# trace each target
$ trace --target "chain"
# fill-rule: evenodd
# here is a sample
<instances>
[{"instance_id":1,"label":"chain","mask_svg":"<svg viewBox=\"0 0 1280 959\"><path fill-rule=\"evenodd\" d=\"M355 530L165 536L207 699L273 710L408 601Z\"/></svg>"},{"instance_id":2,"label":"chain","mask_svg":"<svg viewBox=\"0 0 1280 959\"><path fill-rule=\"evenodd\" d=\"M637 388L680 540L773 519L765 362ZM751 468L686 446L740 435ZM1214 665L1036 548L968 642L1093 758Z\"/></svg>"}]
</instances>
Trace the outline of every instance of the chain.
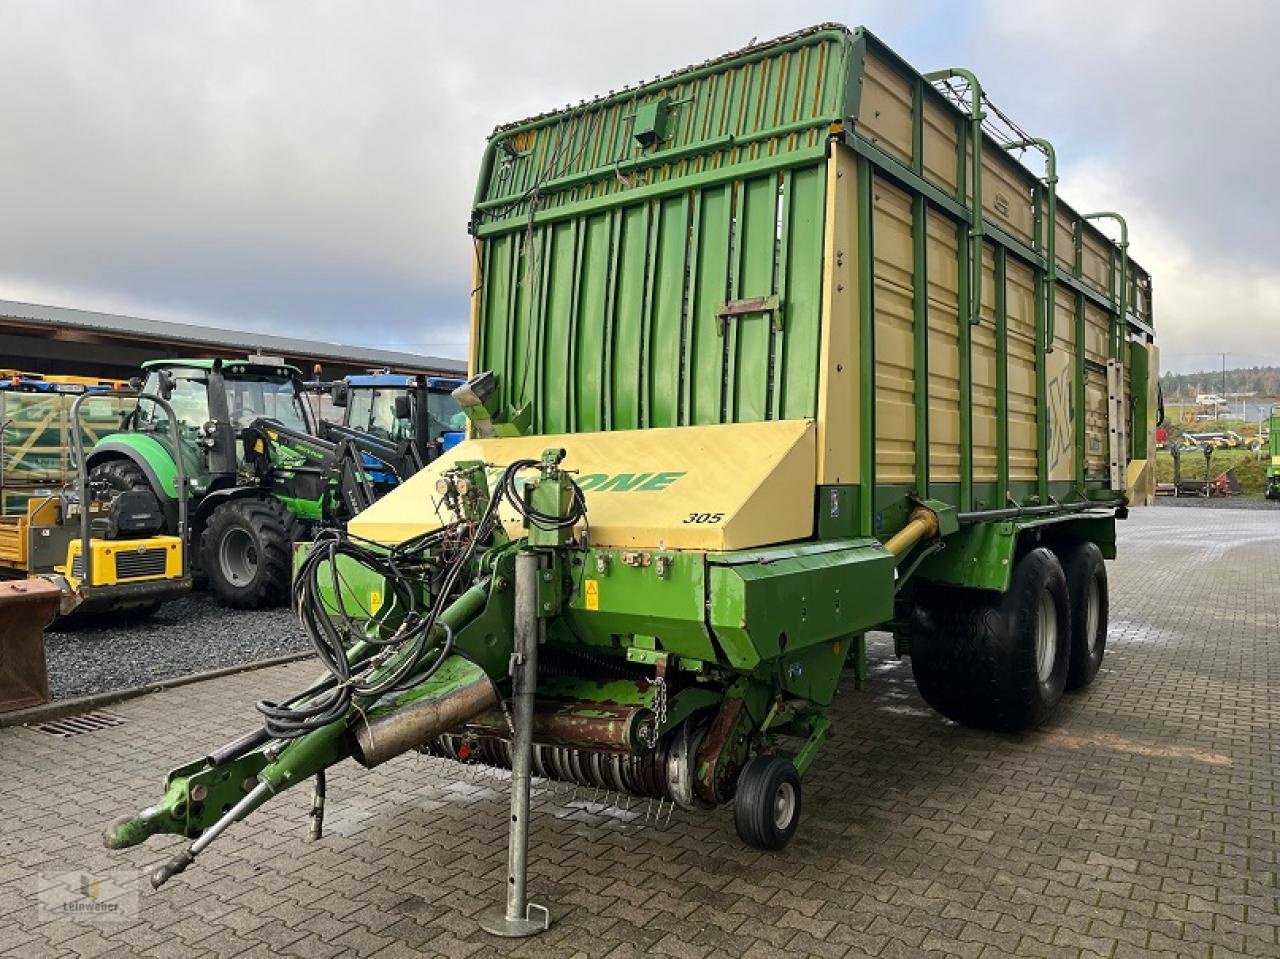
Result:
<instances>
[{"instance_id":1,"label":"chain","mask_svg":"<svg viewBox=\"0 0 1280 959\"><path fill-rule=\"evenodd\" d=\"M642 728L639 733L640 738L648 748L656 748L658 737L658 731L666 722L668 714L667 685L664 676L658 676L647 681L655 688L654 707L655 718L653 724Z\"/></svg>"}]
</instances>

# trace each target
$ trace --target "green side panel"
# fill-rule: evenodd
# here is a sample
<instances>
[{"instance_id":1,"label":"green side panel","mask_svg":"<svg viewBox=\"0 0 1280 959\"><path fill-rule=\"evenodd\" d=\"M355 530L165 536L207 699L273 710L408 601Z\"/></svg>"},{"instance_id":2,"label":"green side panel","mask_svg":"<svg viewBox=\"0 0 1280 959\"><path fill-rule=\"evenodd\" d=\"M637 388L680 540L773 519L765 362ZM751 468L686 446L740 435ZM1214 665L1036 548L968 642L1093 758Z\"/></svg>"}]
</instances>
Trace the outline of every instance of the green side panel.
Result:
<instances>
[{"instance_id":1,"label":"green side panel","mask_svg":"<svg viewBox=\"0 0 1280 959\"><path fill-rule=\"evenodd\" d=\"M379 610L388 599L385 579L365 566L345 556L339 556L337 560L338 588L346 614L357 619L367 619ZM318 569L318 580L321 597L326 609L334 612L338 610L338 599L333 588L330 564L325 563ZM294 545L293 558L294 572L312 548L312 543L299 543Z\"/></svg>"},{"instance_id":2,"label":"green side panel","mask_svg":"<svg viewBox=\"0 0 1280 959\"><path fill-rule=\"evenodd\" d=\"M542 434L811 417L816 413L826 166L820 149L794 168L737 178L728 167L723 180L675 195L631 201L625 194L611 198L618 206L571 221L555 221L496 236L487 242L481 306L478 367L497 373L499 397L495 407L505 419L531 404L533 430ZM742 302L767 301L764 309L742 311Z\"/></svg>"},{"instance_id":3,"label":"green side panel","mask_svg":"<svg viewBox=\"0 0 1280 959\"><path fill-rule=\"evenodd\" d=\"M90 467L98 458L111 458L109 454L123 454L138 461L151 471L159 482L161 493L172 499L177 499L177 470L175 460L168 444L154 436L143 433L128 432L114 434L96 445L88 457ZM194 453L184 450L184 463L188 477L198 477L201 465Z\"/></svg>"},{"instance_id":4,"label":"green side panel","mask_svg":"<svg viewBox=\"0 0 1280 959\"><path fill-rule=\"evenodd\" d=\"M1116 558L1115 519L1110 516L1081 516L1068 514L1016 521L974 523L963 526L944 540L947 547L924 559L916 574L919 579L967 587L1003 591L1007 589L1020 542L1029 536L1045 546L1064 539L1088 540L1098 545L1105 559Z\"/></svg>"},{"instance_id":5,"label":"green side panel","mask_svg":"<svg viewBox=\"0 0 1280 959\"><path fill-rule=\"evenodd\" d=\"M502 129L490 141L476 198L472 231L483 240L477 367L497 374L499 417L530 406L534 432L590 431L812 417L816 411L827 140L831 124L848 116L856 103L862 34L837 28L814 30L758 51L750 50L633 90Z\"/></svg>"},{"instance_id":6,"label":"green side panel","mask_svg":"<svg viewBox=\"0 0 1280 959\"><path fill-rule=\"evenodd\" d=\"M320 501L288 496L280 495L276 497L287 510L302 519L319 520L323 519L322 505Z\"/></svg>"},{"instance_id":7,"label":"green side panel","mask_svg":"<svg viewBox=\"0 0 1280 959\"><path fill-rule=\"evenodd\" d=\"M684 275L686 266L692 202L689 196L681 195L660 200L654 247L654 264L646 350L652 359L649 365L650 375L644 389L648 403L645 426L672 427L680 425L681 403L681 361L684 336Z\"/></svg>"},{"instance_id":8,"label":"green side panel","mask_svg":"<svg viewBox=\"0 0 1280 959\"><path fill-rule=\"evenodd\" d=\"M815 548L784 547L746 552L734 559L730 553L710 565L710 622L733 667L751 670L763 660L835 640L889 621L893 616L894 558L877 541L864 539L822 544Z\"/></svg>"},{"instance_id":9,"label":"green side panel","mask_svg":"<svg viewBox=\"0 0 1280 959\"><path fill-rule=\"evenodd\" d=\"M702 552L650 553L648 565L626 565L620 552L592 550L584 554L583 563L573 569L573 591L565 620L575 639L588 645L621 646L621 638L642 635L656 637L660 650L699 660L715 660L717 655L705 622L706 576ZM662 559L663 569L660 576L658 560Z\"/></svg>"},{"instance_id":10,"label":"green side panel","mask_svg":"<svg viewBox=\"0 0 1280 959\"><path fill-rule=\"evenodd\" d=\"M524 226L530 214L588 202L603 203L638 187L674 182L711 167L725 167L784 151L820 145L830 123L855 114L858 92L851 78L860 71L861 32L835 27L820 29L715 60L632 89L498 129L486 148L474 202L477 226ZM656 137L638 138L657 107L665 117Z\"/></svg>"},{"instance_id":11,"label":"green side panel","mask_svg":"<svg viewBox=\"0 0 1280 959\"><path fill-rule=\"evenodd\" d=\"M1144 459L1149 458L1148 444L1151 438L1147 431L1148 401L1148 387L1150 372L1150 353L1144 348L1132 348L1130 352L1130 393L1132 404L1130 427L1129 431L1132 445L1131 453L1134 459Z\"/></svg>"}]
</instances>

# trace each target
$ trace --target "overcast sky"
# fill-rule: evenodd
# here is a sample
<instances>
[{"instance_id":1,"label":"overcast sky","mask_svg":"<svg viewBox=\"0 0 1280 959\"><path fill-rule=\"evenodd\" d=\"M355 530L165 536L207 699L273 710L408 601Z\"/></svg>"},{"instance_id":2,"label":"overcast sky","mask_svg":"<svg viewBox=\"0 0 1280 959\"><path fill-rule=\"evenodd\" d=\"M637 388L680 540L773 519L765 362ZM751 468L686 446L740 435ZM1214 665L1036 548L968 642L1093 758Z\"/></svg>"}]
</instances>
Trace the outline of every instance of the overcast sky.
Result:
<instances>
[{"instance_id":1,"label":"overcast sky","mask_svg":"<svg viewBox=\"0 0 1280 959\"><path fill-rule=\"evenodd\" d=\"M1150 2L818 3L452 3L364 0L359 2L0 0L0 167L0 297L462 357L465 352L469 249L465 228L483 143L492 127L826 19L866 25L922 70L960 64L976 70L993 101L1031 132L1052 138L1058 150L1062 193L1077 209L1118 209L1130 222L1132 255L1153 273L1157 324L1165 369L1216 368L1216 351L1230 351L1229 366L1280 362L1280 207L1276 190L1280 111L1268 81L1280 28L1280 4L1264 2Z\"/></svg>"}]
</instances>

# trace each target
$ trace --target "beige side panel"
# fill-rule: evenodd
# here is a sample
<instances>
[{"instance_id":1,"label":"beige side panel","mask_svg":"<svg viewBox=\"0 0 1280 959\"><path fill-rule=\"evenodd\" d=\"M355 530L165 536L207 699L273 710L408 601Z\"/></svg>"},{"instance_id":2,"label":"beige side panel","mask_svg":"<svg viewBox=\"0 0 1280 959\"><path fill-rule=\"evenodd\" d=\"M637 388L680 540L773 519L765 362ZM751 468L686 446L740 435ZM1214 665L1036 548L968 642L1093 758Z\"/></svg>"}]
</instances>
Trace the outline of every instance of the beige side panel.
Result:
<instances>
[{"instance_id":1,"label":"beige side panel","mask_svg":"<svg viewBox=\"0 0 1280 959\"><path fill-rule=\"evenodd\" d=\"M983 156L983 181L982 186L984 215L993 219L1008 231L1028 244L1032 243L1034 232L1034 214L1028 173L1007 157L984 147Z\"/></svg>"},{"instance_id":2,"label":"beige side panel","mask_svg":"<svg viewBox=\"0 0 1280 959\"><path fill-rule=\"evenodd\" d=\"M958 134L954 118L936 104L926 98L924 106L923 153L923 165L926 178L944 189L950 196L957 192L957 164Z\"/></svg>"},{"instance_id":3,"label":"beige side panel","mask_svg":"<svg viewBox=\"0 0 1280 959\"><path fill-rule=\"evenodd\" d=\"M994 306L996 301L994 250L987 244L984 259L981 322L971 330L972 416L974 482L996 482L998 469L997 449L997 375L995 327L996 323Z\"/></svg>"},{"instance_id":4,"label":"beige side panel","mask_svg":"<svg viewBox=\"0 0 1280 959\"><path fill-rule=\"evenodd\" d=\"M1105 371L1089 368L1086 373L1085 400L1086 456L1085 464L1086 479L1108 479L1108 445L1107 388Z\"/></svg>"},{"instance_id":5,"label":"beige side panel","mask_svg":"<svg viewBox=\"0 0 1280 959\"><path fill-rule=\"evenodd\" d=\"M1034 281L1031 270L1010 258L1006 265L1007 288L1006 293L1008 348L1008 369L1007 378L1009 421L1008 426L1010 480L1035 480L1037 476L1036 362L1035 345Z\"/></svg>"},{"instance_id":6,"label":"beige side panel","mask_svg":"<svg viewBox=\"0 0 1280 959\"><path fill-rule=\"evenodd\" d=\"M881 179L873 181L873 215L872 230L874 253L875 357L876 483L913 483L915 479L913 248L911 202L908 195Z\"/></svg>"},{"instance_id":7,"label":"beige side panel","mask_svg":"<svg viewBox=\"0 0 1280 959\"><path fill-rule=\"evenodd\" d=\"M958 482L960 460L959 385L957 225L944 215L929 211L927 227L928 348L929 444L930 479L934 482Z\"/></svg>"},{"instance_id":8,"label":"beige side panel","mask_svg":"<svg viewBox=\"0 0 1280 959\"><path fill-rule=\"evenodd\" d=\"M1086 232L1083 238L1081 279L1102 293L1109 294L1108 286L1110 271L1110 248Z\"/></svg>"},{"instance_id":9,"label":"beige side panel","mask_svg":"<svg viewBox=\"0 0 1280 959\"><path fill-rule=\"evenodd\" d=\"M859 392L858 350L858 265L856 165L852 149L836 143L828 160L825 223L817 436L817 478L819 484L857 483L858 479L857 451L859 446L858 396Z\"/></svg>"},{"instance_id":10,"label":"beige side panel","mask_svg":"<svg viewBox=\"0 0 1280 959\"><path fill-rule=\"evenodd\" d=\"M882 62L870 56L866 60L858 121L858 129L865 137L885 151L909 164L911 160L912 134L912 93L910 83Z\"/></svg>"},{"instance_id":11,"label":"beige side panel","mask_svg":"<svg viewBox=\"0 0 1280 959\"><path fill-rule=\"evenodd\" d=\"M1108 359L1110 318L1104 311L1090 302L1086 301L1085 314L1086 319L1085 330L1085 354L1087 359L1095 363L1105 365Z\"/></svg>"},{"instance_id":12,"label":"beige side panel","mask_svg":"<svg viewBox=\"0 0 1280 959\"><path fill-rule=\"evenodd\" d=\"M1046 390L1048 401L1048 455L1049 477L1051 481L1070 481L1075 479L1075 462L1079 424L1075 406L1075 373L1077 362L1075 354L1075 295L1060 284L1057 289L1054 349L1046 361Z\"/></svg>"},{"instance_id":13,"label":"beige side panel","mask_svg":"<svg viewBox=\"0 0 1280 959\"><path fill-rule=\"evenodd\" d=\"M1074 275L1074 219L1063 215L1059 207L1056 235L1056 242L1055 257L1061 270Z\"/></svg>"}]
</instances>

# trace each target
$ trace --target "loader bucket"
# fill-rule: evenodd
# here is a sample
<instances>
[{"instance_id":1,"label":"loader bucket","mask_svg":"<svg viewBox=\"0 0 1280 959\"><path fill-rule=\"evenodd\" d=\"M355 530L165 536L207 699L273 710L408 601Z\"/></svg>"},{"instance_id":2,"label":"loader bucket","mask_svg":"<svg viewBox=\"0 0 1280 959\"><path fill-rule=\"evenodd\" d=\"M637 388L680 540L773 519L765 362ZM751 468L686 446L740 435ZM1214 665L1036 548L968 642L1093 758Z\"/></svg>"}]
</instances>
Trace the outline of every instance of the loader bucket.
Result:
<instances>
[{"instance_id":1,"label":"loader bucket","mask_svg":"<svg viewBox=\"0 0 1280 959\"><path fill-rule=\"evenodd\" d=\"M0 713L42 704L49 700L49 690L43 631L58 612L61 595L59 587L46 579L34 579L0 582Z\"/></svg>"}]
</instances>

